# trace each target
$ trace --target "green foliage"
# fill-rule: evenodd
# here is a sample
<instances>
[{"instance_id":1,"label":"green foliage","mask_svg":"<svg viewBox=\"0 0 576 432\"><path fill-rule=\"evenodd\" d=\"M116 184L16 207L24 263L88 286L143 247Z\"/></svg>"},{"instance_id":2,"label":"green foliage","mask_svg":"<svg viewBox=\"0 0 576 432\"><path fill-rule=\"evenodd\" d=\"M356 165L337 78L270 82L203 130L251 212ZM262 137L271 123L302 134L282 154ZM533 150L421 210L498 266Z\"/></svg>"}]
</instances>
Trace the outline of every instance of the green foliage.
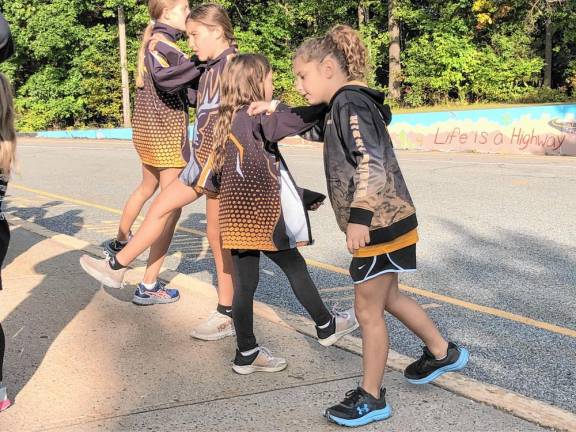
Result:
<instances>
[{"instance_id":1,"label":"green foliage","mask_svg":"<svg viewBox=\"0 0 576 432\"><path fill-rule=\"evenodd\" d=\"M569 95L576 96L576 0L553 3L542 0L396 0L394 14L401 26L402 96L396 104L410 106L459 103L514 102L550 102L567 100ZM122 119L117 14L118 6L124 6L127 22L129 70L133 81L140 36L149 19L145 0L0 0L0 9L11 24L17 48L17 55L1 67L15 85L19 129L23 131L43 129L96 126L118 126ZM294 88L291 61L294 50L306 38L322 34L336 23L346 23L359 29L370 53L370 85L385 91L388 85L388 2L376 0L338 0L321 2L309 0L268 0L261 2L242 0L217 0L229 10L242 52L258 51L268 56L275 71L276 96L291 104L303 104L303 100ZM544 61L544 24L547 19L553 23L553 89L542 89Z\"/></svg>"}]
</instances>

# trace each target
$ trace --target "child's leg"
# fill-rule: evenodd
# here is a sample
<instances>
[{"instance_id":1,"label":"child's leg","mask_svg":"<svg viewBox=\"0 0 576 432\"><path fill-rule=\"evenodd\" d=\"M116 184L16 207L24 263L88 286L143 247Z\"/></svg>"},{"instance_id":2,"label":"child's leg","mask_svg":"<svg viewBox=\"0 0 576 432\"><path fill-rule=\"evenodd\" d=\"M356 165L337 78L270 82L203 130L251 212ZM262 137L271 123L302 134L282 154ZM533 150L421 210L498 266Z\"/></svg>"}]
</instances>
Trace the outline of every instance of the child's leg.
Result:
<instances>
[{"instance_id":1,"label":"child's leg","mask_svg":"<svg viewBox=\"0 0 576 432\"><path fill-rule=\"evenodd\" d=\"M297 249L291 249L275 252L263 252L277 265L278 265L288 278L293 291L299 301L304 307L315 322L317 326L323 326L331 321L332 315L326 307L320 296L317 288L311 278L307 268L305 260Z\"/></svg>"},{"instance_id":2,"label":"child's leg","mask_svg":"<svg viewBox=\"0 0 576 432\"><path fill-rule=\"evenodd\" d=\"M253 300L259 279L259 269L260 251L234 251L232 255L234 280L233 313L232 312L236 334L238 347L232 368L236 373L244 375L256 372L278 372L288 367L285 359L273 356L271 352L265 347L259 347L253 332Z\"/></svg>"},{"instance_id":3,"label":"child's leg","mask_svg":"<svg viewBox=\"0 0 576 432\"><path fill-rule=\"evenodd\" d=\"M254 349L258 347L253 330L253 299L259 280L259 271L260 251L234 251L232 256L234 271L234 283L233 312L232 312L236 333L238 349L241 352L246 352Z\"/></svg>"},{"instance_id":4,"label":"child's leg","mask_svg":"<svg viewBox=\"0 0 576 432\"><path fill-rule=\"evenodd\" d=\"M123 250L116 255L116 261L122 265L127 266L154 243L162 234L171 217L173 211L181 208L197 199L199 195L194 189L184 184L180 181L173 181L166 189L162 191L154 201L145 218L140 228L133 238L126 246Z\"/></svg>"},{"instance_id":5,"label":"child's leg","mask_svg":"<svg viewBox=\"0 0 576 432\"><path fill-rule=\"evenodd\" d=\"M232 275L232 259L229 250L222 249L222 243L219 225L219 200L214 198L207 198L206 205L207 227L207 237L214 256L218 282L217 286L218 300L219 304L226 307L232 305L234 290Z\"/></svg>"},{"instance_id":6,"label":"child's leg","mask_svg":"<svg viewBox=\"0 0 576 432\"><path fill-rule=\"evenodd\" d=\"M399 320L423 341L433 355L437 358L442 358L447 354L448 342L443 338L434 322L429 317L423 308L415 301L411 298L401 293L398 288L398 275L394 273L396 281L388 292L386 303L386 310Z\"/></svg>"},{"instance_id":7,"label":"child's leg","mask_svg":"<svg viewBox=\"0 0 576 432\"><path fill-rule=\"evenodd\" d=\"M181 208L172 211L160 236L151 246L146 271L143 279L143 283L150 284L156 282L166 254L172 240L175 228L181 214ZM162 191L166 189L173 181L177 181L180 169L170 168L160 171L160 186Z\"/></svg>"},{"instance_id":8,"label":"child's leg","mask_svg":"<svg viewBox=\"0 0 576 432\"><path fill-rule=\"evenodd\" d=\"M356 316L362 332L363 350L363 374L362 388L376 398L379 397L389 349L389 339L384 314L388 293L397 283L397 275L388 273L362 283L355 285L355 304Z\"/></svg>"},{"instance_id":9,"label":"child's leg","mask_svg":"<svg viewBox=\"0 0 576 432\"><path fill-rule=\"evenodd\" d=\"M118 230L117 239L121 241L127 241L131 227L138 216L143 206L153 195L158 188L159 180L159 172L157 168L148 165L142 164L142 179L140 185L135 189L126 202L123 211L120 221Z\"/></svg>"}]
</instances>

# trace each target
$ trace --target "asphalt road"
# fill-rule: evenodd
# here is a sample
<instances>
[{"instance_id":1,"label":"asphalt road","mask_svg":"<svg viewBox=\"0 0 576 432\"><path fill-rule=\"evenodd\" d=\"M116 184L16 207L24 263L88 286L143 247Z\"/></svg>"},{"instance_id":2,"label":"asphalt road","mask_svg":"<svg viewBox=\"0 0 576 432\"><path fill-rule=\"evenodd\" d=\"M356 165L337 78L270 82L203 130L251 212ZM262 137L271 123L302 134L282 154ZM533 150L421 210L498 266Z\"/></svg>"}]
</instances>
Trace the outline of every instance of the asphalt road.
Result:
<instances>
[{"instance_id":1,"label":"asphalt road","mask_svg":"<svg viewBox=\"0 0 576 432\"><path fill-rule=\"evenodd\" d=\"M420 242L418 246L418 272L402 277L401 282L411 288L411 294L424 305L448 338L468 347L472 356L467 375L575 412L574 388L576 351L576 158L438 153L397 152L400 164L418 210ZM22 139L19 146L20 174L12 180L5 206L7 212L55 230L99 244L113 236L124 201L140 179L139 159L129 142ZM328 304L343 307L353 304L353 290L345 271L350 263L343 234L338 230L329 203L311 216L316 245L302 249L304 255L316 264L309 267ZM176 234L167 262L168 266L208 281L214 281L213 264L205 238L189 231L205 231L204 202L200 201L185 208L181 221L184 230ZM325 191L321 149L317 147L283 147L282 151L298 184L307 188ZM290 290L286 279L272 263L263 261L258 299L305 315ZM388 321L391 335L392 349L415 358L420 355L420 342L391 317Z\"/></svg>"}]
</instances>

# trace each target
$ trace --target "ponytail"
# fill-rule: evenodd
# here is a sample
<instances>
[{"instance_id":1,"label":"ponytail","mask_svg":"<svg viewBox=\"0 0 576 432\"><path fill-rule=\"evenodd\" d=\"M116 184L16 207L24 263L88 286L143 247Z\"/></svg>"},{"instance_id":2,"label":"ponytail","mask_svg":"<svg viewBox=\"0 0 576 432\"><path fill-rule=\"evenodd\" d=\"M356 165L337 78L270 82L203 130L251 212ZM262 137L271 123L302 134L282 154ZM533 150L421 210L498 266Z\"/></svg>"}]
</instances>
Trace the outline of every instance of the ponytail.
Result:
<instances>
[{"instance_id":1,"label":"ponytail","mask_svg":"<svg viewBox=\"0 0 576 432\"><path fill-rule=\"evenodd\" d=\"M147 26L142 37L141 45L139 49L138 55L138 59L136 81L136 86L139 88L144 88L145 61L146 53L148 46L148 44L153 34L154 24L152 21Z\"/></svg>"},{"instance_id":2,"label":"ponytail","mask_svg":"<svg viewBox=\"0 0 576 432\"><path fill-rule=\"evenodd\" d=\"M336 25L323 37L308 39L299 47L293 58L302 58L306 63L314 60L321 61L329 55L333 57L346 75L348 80L352 80L365 81L368 73L368 51L358 32L347 25Z\"/></svg>"},{"instance_id":3,"label":"ponytail","mask_svg":"<svg viewBox=\"0 0 576 432\"><path fill-rule=\"evenodd\" d=\"M345 62L344 69L350 80L355 80L364 81L366 78L368 66L367 65L368 51L358 32L350 27L345 25L336 25L326 35L343 55Z\"/></svg>"}]
</instances>

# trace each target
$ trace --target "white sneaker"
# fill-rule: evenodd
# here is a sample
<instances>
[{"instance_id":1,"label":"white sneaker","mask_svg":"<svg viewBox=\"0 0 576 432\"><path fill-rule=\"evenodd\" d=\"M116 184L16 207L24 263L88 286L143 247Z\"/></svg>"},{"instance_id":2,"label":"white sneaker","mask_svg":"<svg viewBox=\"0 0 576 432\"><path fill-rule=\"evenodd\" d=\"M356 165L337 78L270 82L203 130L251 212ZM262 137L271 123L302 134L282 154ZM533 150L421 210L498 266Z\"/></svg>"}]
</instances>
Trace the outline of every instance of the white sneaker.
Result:
<instances>
[{"instance_id":1,"label":"white sneaker","mask_svg":"<svg viewBox=\"0 0 576 432\"><path fill-rule=\"evenodd\" d=\"M321 329L316 327L319 343L326 347L330 346L337 342L341 338L357 329L359 326L355 316L354 308L343 311L338 311L333 308L333 320L326 329Z\"/></svg>"},{"instance_id":2,"label":"white sneaker","mask_svg":"<svg viewBox=\"0 0 576 432\"><path fill-rule=\"evenodd\" d=\"M243 357L241 353L237 351L236 357L234 361L233 368L234 371L239 374L244 375L250 374L256 372L278 372L283 370L287 367L287 363L284 358L274 357L268 349L264 347L259 347L259 351L258 355L251 364L242 365L242 361Z\"/></svg>"},{"instance_id":3,"label":"white sneaker","mask_svg":"<svg viewBox=\"0 0 576 432\"><path fill-rule=\"evenodd\" d=\"M208 318L208 319L193 329L190 335L194 338L207 341L213 341L222 339L229 336L235 336L235 331L232 318L229 317L217 311L213 311Z\"/></svg>"},{"instance_id":4,"label":"white sneaker","mask_svg":"<svg viewBox=\"0 0 576 432\"><path fill-rule=\"evenodd\" d=\"M128 269L126 268L122 268L118 270L114 270L110 267L108 259L98 259L84 254L80 259L80 263L84 271L104 285L108 287L118 289L122 288L124 277Z\"/></svg>"}]
</instances>

